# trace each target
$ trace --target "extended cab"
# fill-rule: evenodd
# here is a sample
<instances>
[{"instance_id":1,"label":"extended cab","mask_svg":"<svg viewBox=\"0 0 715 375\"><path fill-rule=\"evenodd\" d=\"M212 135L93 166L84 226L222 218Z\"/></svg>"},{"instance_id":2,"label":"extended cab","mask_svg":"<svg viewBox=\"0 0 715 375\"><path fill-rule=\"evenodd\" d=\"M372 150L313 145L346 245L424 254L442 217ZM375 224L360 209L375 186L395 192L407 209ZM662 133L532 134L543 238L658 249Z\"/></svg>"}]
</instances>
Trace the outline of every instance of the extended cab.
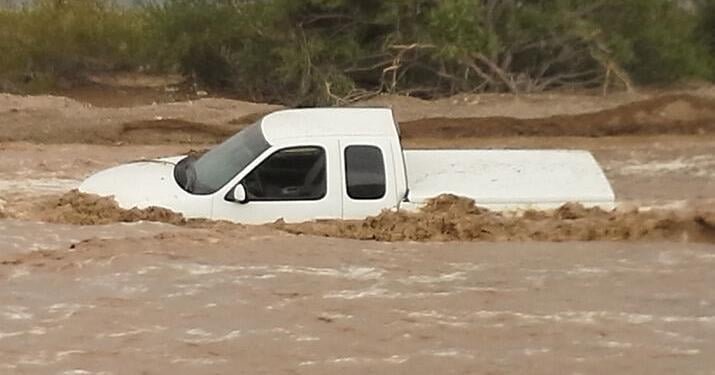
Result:
<instances>
[{"instance_id":1,"label":"extended cab","mask_svg":"<svg viewBox=\"0 0 715 375\"><path fill-rule=\"evenodd\" d=\"M609 209L614 207L614 194L599 165L590 153L583 151L533 150L402 150L397 126L390 108L325 108L284 110L270 114L199 157L184 156L131 163L101 171L83 182L80 191L114 198L124 208L156 206L168 208L191 218L209 218L256 224L283 219L289 223L321 219L358 219L377 214L386 209L414 209L430 198L446 193L472 198L481 206L496 210L552 209L570 201Z\"/></svg>"}]
</instances>

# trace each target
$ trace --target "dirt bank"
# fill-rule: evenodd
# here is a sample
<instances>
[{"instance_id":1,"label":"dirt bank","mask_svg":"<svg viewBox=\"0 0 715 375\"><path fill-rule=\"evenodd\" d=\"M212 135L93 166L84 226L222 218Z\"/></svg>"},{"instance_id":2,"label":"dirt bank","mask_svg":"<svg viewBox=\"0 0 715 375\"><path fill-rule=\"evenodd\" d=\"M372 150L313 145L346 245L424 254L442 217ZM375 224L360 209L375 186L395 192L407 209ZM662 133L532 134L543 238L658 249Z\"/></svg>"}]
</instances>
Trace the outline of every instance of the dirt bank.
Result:
<instances>
[{"instance_id":1,"label":"dirt bank","mask_svg":"<svg viewBox=\"0 0 715 375\"><path fill-rule=\"evenodd\" d=\"M460 94L453 97L431 100L395 95L383 95L355 104L359 106L378 106L391 107L400 123L429 118L466 118L509 117L523 119L545 118L560 115L576 115L604 111L628 104L666 95L688 95L705 98L715 99L715 86L706 86L659 89L641 89L635 92L614 92L603 96L601 92L548 92L516 95L506 94Z\"/></svg>"},{"instance_id":2,"label":"dirt bank","mask_svg":"<svg viewBox=\"0 0 715 375\"><path fill-rule=\"evenodd\" d=\"M555 137L594 137L636 135L715 134L715 99L685 95L668 95L631 103L619 107L598 112L573 115L558 115L545 118L525 119L509 117L461 118L429 118L401 124L402 136L407 139L428 138L502 137L542 136Z\"/></svg>"},{"instance_id":3,"label":"dirt bank","mask_svg":"<svg viewBox=\"0 0 715 375\"><path fill-rule=\"evenodd\" d=\"M435 103L415 103L412 98L392 97L383 99L382 104L395 110L406 140L421 139L427 144L436 139L542 136L551 137L594 137L632 135L715 134L715 97L707 95L668 94L654 97L638 96L636 101L632 95L590 99L598 105L589 105L583 96L544 96L537 99L523 99L503 96L491 97L473 108L458 100L454 103L442 103L433 111L429 110ZM23 97L0 94L0 142L23 141L48 144L74 143L95 144L205 144L218 143L264 115L281 107L277 106L211 98L194 101L148 105L129 108L100 108L66 98L46 96L38 97ZM564 105L562 101L571 103L566 110L556 110ZM409 116L399 114L407 110L412 111ZM579 111L578 100L583 100Z\"/></svg>"},{"instance_id":4,"label":"dirt bank","mask_svg":"<svg viewBox=\"0 0 715 375\"><path fill-rule=\"evenodd\" d=\"M608 212L597 208L587 209L577 204L569 204L550 212L527 211L519 215L503 214L476 207L473 200L444 195L432 200L417 213L386 211L379 215L362 221L329 221L298 224L276 223L277 228L296 234L304 234L365 240L392 241L554 241L619 241L664 240L695 242L715 242L715 211L692 212L688 211L658 211L640 212L636 210Z\"/></svg>"},{"instance_id":5,"label":"dirt bank","mask_svg":"<svg viewBox=\"0 0 715 375\"><path fill-rule=\"evenodd\" d=\"M0 94L0 142L21 141L50 144L76 143L95 144L161 144L172 143L192 144L215 143L246 126L254 114L275 110L281 107L260 103L251 103L228 99L206 98L194 101L142 105L134 107L114 108L101 108L85 103L62 97L48 96L34 96L34 97Z\"/></svg>"}]
</instances>

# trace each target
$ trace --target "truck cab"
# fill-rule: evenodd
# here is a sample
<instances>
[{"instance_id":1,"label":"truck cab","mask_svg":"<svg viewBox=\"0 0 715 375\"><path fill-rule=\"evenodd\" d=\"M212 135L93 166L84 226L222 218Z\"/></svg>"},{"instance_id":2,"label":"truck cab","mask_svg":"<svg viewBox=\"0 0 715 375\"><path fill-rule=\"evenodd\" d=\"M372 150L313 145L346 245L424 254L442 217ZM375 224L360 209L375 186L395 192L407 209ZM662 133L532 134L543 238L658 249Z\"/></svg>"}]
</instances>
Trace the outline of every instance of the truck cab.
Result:
<instances>
[{"instance_id":1,"label":"truck cab","mask_svg":"<svg viewBox=\"0 0 715 375\"><path fill-rule=\"evenodd\" d=\"M363 218L394 206L405 197L407 189L403 163L397 130L389 109L360 109L346 115L345 110L324 109L320 110L289 110L271 114L236 137L246 134L253 139L247 143L261 146L255 157L244 167L227 174L236 174L212 195L213 218L231 220L242 216L242 222L261 223L282 219L288 221L304 221L308 215L311 219L344 219ZM208 153L197 162L197 169L207 165L200 160L217 158L217 165L225 166L222 147L232 144L231 140Z\"/></svg>"}]
</instances>

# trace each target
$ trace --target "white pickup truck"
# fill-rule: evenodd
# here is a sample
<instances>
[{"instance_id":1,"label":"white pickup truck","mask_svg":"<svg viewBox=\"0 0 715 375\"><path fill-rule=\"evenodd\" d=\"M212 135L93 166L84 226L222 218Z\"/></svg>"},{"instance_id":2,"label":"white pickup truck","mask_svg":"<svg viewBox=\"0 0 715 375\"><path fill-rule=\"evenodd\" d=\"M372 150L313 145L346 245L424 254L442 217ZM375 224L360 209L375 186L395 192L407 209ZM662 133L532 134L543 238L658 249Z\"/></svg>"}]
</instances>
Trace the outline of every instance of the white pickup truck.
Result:
<instances>
[{"instance_id":1,"label":"white pickup truck","mask_svg":"<svg viewBox=\"0 0 715 375\"><path fill-rule=\"evenodd\" d=\"M399 131L391 110L383 108L325 108L285 110L270 114L199 157L183 156L130 163L102 171L86 179L80 186L80 191L114 198L122 208L157 206L170 209L190 218L205 218L255 224L283 219L287 222L300 222L321 219L361 219L388 209L415 209L430 198L449 193L474 199L478 205L495 210L552 209L571 201L612 210L614 206L614 193L599 165L589 152L581 151L541 150L402 150Z\"/></svg>"}]
</instances>

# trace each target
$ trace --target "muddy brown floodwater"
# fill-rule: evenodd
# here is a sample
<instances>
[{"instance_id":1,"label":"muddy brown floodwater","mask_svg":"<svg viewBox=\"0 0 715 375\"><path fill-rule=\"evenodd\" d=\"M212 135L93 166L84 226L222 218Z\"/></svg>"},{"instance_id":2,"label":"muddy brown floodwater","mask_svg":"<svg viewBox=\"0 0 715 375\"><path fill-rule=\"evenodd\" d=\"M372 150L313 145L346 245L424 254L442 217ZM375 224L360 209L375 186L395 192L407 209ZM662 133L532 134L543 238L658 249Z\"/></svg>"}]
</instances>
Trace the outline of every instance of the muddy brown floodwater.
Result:
<instances>
[{"instance_id":1,"label":"muddy brown floodwater","mask_svg":"<svg viewBox=\"0 0 715 375\"><path fill-rule=\"evenodd\" d=\"M9 373L85 374L90 373L198 374L253 373L331 374L398 373L412 374L515 373L709 373L715 366L715 297L715 247L672 243L563 243L559 244L411 243L395 244L294 236L264 229L218 231L190 230L146 237L81 241L55 250L1 256L0 275L5 281L0 293L0 368ZM53 229L36 223L25 228L28 233Z\"/></svg>"},{"instance_id":2,"label":"muddy brown floodwater","mask_svg":"<svg viewBox=\"0 0 715 375\"><path fill-rule=\"evenodd\" d=\"M65 98L0 95L0 369L0 374L437 374L598 374L602 373L715 374L715 248L713 233L715 205L715 90L703 88L691 92L624 94L603 97L565 94L513 97L491 95L458 97L431 102L411 98L381 97L364 104L392 105L403 124L404 143L411 148L561 148L590 150L602 165L617 194L619 211L606 212L570 205L549 213L526 213L517 217L487 212L462 199L444 196L419 213L386 213L365 221L252 226L190 221L163 209L120 211L112 201L71 192L83 178L100 169L132 160L181 154L204 148L278 107L213 98L181 103L145 103L133 95L107 96L95 103L100 108Z\"/></svg>"}]
</instances>

